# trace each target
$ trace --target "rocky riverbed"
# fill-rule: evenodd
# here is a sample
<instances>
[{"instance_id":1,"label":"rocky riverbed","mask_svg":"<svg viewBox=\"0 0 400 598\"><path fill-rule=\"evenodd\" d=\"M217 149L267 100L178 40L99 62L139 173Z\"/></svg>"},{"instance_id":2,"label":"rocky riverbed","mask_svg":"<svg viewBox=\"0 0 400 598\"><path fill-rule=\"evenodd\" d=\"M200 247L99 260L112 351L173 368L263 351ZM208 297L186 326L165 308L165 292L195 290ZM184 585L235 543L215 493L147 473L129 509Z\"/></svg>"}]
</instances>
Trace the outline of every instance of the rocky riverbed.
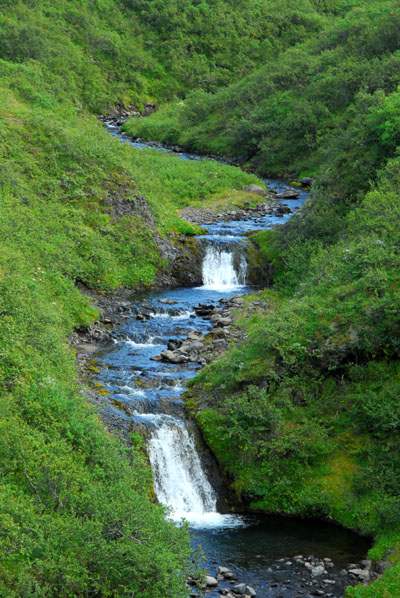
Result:
<instances>
[{"instance_id":1,"label":"rocky riverbed","mask_svg":"<svg viewBox=\"0 0 400 598\"><path fill-rule=\"evenodd\" d=\"M361 561L369 543L352 534L325 524L274 518L263 520L261 515L232 515L224 502L222 482L214 459L204 446L193 422L187 421L181 396L186 384L199 368L211 362L232 345L242 342L247 333L239 326L238 315L245 310L266 314L271 307L259 297L247 298L241 259L234 259L233 252L245 248L241 239L254 228L261 230L277 222L277 217L287 216L284 208L291 209L267 197L264 189L248 190L267 198L256 204L228 210L221 216L209 210L188 210L182 216L209 229L203 239L183 239L177 242L160 240L160 247L170 264L156 283L162 288L183 284L186 288L140 293L121 290L109 295L97 294L84 287L80 288L100 311L99 320L91 326L77 330L71 338L84 384L83 391L91 402L95 404L109 429L128 442L131 431L138 430L146 437L148 456L153 468L155 491L159 500L172 508L175 519L188 518L192 529L194 547L201 545L206 555L206 572L199 585L210 598L224 595L233 598L248 596L263 598L295 598L315 596L341 597L346 586L374 579L387 565ZM127 207L119 189L109 201L116 218ZM146 207L141 197L137 197L136 208L146 220ZM198 596L195 580L188 580L188 595ZM216 248L207 263L205 254L211 243ZM303 557L294 547L306 554L315 549L316 556ZM174 263L183 277L174 275ZM203 269L215 269L215 277ZM352 555L358 560L349 564Z\"/></svg>"}]
</instances>

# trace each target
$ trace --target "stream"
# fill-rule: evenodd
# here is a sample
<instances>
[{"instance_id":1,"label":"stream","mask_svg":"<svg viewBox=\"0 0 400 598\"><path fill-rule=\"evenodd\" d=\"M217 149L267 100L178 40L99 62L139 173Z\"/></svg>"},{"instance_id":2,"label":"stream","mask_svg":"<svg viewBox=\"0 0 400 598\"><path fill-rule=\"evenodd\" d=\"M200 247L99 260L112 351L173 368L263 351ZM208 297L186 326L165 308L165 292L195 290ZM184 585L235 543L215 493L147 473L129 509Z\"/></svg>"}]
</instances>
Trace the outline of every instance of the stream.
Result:
<instances>
[{"instance_id":1,"label":"stream","mask_svg":"<svg viewBox=\"0 0 400 598\"><path fill-rule=\"evenodd\" d=\"M133 313L113 332L114 343L96 354L101 370L96 379L109 391L107 408L143 434L153 472L155 492L158 500L170 509L169 516L178 524L183 518L189 522L194 547L201 546L205 556L204 568L214 577L219 565L228 567L237 580L253 587L259 598L298 598L318 595L336 598L343 595L344 587L355 583L342 570L350 563L359 563L369 548L369 541L341 528L318 521L293 519L274 516L228 514L221 498L221 484L215 462L204 446L194 423L186 420L182 396L187 381L194 376L200 367L197 363L171 363L153 360L172 341L182 341L191 333L201 336L212 327L209 319L197 315L195 309L200 303L218 306L225 300L251 292L247 285L244 235L248 230L266 229L289 218L291 214L269 215L239 221L223 222L206 226L207 234L202 236L206 243L202 274L204 284L195 288L180 288L131 294ZM207 589L207 595L214 598L232 587L232 581L221 579L218 588ZM326 564L325 575L313 578L305 561L315 565L323 559ZM286 202L292 211L301 206L308 193L300 190L299 199ZM108 126L109 132L139 148L144 146L121 136L118 127ZM279 192L289 186L283 182L266 180L267 185ZM200 159L188 154L179 154L176 159ZM145 314L140 320L135 314Z\"/></svg>"}]
</instances>

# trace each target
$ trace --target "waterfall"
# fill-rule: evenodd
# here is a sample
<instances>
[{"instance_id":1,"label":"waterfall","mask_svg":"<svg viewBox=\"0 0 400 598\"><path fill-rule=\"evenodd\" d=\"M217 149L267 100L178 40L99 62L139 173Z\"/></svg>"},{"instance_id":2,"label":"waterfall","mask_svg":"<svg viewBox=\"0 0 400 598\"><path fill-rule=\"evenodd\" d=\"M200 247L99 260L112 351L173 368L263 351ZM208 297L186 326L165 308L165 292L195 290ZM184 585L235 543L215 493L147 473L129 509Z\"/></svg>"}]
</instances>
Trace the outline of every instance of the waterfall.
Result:
<instances>
[{"instance_id":1,"label":"waterfall","mask_svg":"<svg viewBox=\"0 0 400 598\"><path fill-rule=\"evenodd\" d=\"M148 443L149 457L153 472L155 494L159 501L171 510L171 518L176 521L186 519L192 527L235 527L241 524L240 519L229 515L222 515L217 512L216 507L217 500L215 492L207 478L203 468L193 440L189 434L184 421L170 416L165 416L161 422L157 424Z\"/></svg>"},{"instance_id":2,"label":"waterfall","mask_svg":"<svg viewBox=\"0 0 400 598\"><path fill-rule=\"evenodd\" d=\"M232 250L228 251L219 245L215 244L209 244L207 248L202 267L203 288L213 290L229 291L241 286L245 285L247 264L244 256L242 252L237 256Z\"/></svg>"}]
</instances>

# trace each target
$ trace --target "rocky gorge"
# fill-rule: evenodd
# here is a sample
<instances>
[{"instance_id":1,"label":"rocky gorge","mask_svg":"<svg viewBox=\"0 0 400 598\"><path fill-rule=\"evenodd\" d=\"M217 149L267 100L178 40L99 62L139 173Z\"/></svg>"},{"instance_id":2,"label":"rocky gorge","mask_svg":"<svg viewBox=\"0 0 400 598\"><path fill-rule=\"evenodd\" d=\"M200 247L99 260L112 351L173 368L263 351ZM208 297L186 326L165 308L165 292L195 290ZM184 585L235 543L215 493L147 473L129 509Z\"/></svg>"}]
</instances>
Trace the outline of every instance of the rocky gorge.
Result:
<instances>
[{"instance_id":1,"label":"rocky gorge","mask_svg":"<svg viewBox=\"0 0 400 598\"><path fill-rule=\"evenodd\" d=\"M181 239L175 242L161 240L169 266L157 281L157 286L171 289L141 293L124 290L110 296L96 294L82 287L82 292L91 294L92 302L102 312L99 321L86 329L78 330L70 340L77 350L78 365L90 387L83 390L90 401L99 406L102 417L111 431L129 441L132 431L138 430L146 438L148 455L155 477L155 490L157 497L175 511L174 517L188 518L196 540L209 528L212 537L216 531L223 536L260 526L257 521L242 515L228 515L230 497L224 496L223 481L213 456L209 454L192 422L183 425L178 422L184 416L180 397L188 379L201 367L211 363L232 346L240 343L246 338L246 330L240 327L239 319L243 312L268 314L269 303L254 296L249 300L247 296L248 267L240 273L240 260L235 263L232 252L232 230L238 227L239 237L246 238L247 231L265 227L265 219L286 217L290 211L271 193L274 201L219 213L206 209L186 209L181 215L206 230L197 238ZM282 596L318 596L341 597L346 586L374 579L386 567L384 563L376 565L361 559L357 563L345 564L342 553L337 562L331 556L307 557L287 551L285 558L267 558L268 563L253 573L229 558L220 566L214 556L207 555L207 540L205 544L207 574L200 584L208 595L277 597ZM182 460L183 486L171 494L170 484L176 484L175 471L170 471L166 458ZM187 483L200 485L192 498ZM204 271L205 264L218 270L211 275ZM217 251L210 254L210 246L217 237ZM202 472L191 475L199 469L206 469L211 486ZM366 552L364 540L360 545L360 557ZM176 441L183 442L184 452L176 446ZM248 245L247 240L240 251L246 253ZM220 242L224 236L228 236L228 244ZM191 588L190 595L197 596L197 590ZM240 505L239 512L247 510L245 505ZM156 453L167 449L165 456ZM212 259L207 262L207 250ZM188 580L189 586L198 582Z\"/></svg>"}]
</instances>

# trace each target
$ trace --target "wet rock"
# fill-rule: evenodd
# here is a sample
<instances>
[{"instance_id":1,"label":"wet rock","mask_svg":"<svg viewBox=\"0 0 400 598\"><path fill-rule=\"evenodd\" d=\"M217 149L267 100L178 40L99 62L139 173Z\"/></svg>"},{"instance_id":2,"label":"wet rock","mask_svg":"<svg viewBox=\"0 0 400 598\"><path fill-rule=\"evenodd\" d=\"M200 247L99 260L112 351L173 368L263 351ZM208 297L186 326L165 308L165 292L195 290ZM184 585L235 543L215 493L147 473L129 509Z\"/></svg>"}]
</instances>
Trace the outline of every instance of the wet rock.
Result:
<instances>
[{"instance_id":1,"label":"wet rock","mask_svg":"<svg viewBox=\"0 0 400 598\"><path fill-rule=\"evenodd\" d=\"M260 186L253 184L251 184L244 190L248 193L254 194L267 197L266 196L268 195L266 191Z\"/></svg>"},{"instance_id":2,"label":"wet rock","mask_svg":"<svg viewBox=\"0 0 400 598\"><path fill-rule=\"evenodd\" d=\"M242 583L241 583L232 587L232 590L235 594L240 595L245 595L246 593L246 584Z\"/></svg>"},{"instance_id":3,"label":"wet rock","mask_svg":"<svg viewBox=\"0 0 400 598\"><path fill-rule=\"evenodd\" d=\"M214 577L207 575L205 578L205 583L207 587L214 587L218 586L218 581Z\"/></svg>"},{"instance_id":4,"label":"wet rock","mask_svg":"<svg viewBox=\"0 0 400 598\"><path fill-rule=\"evenodd\" d=\"M175 339L169 339L167 345L168 350L170 351L174 351L178 349L182 345L182 341Z\"/></svg>"},{"instance_id":5,"label":"wet rock","mask_svg":"<svg viewBox=\"0 0 400 598\"><path fill-rule=\"evenodd\" d=\"M307 187L311 186L314 180L312 177L303 177L300 182L303 186Z\"/></svg>"},{"instance_id":6,"label":"wet rock","mask_svg":"<svg viewBox=\"0 0 400 598\"><path fill-rule=\"evenodd\" d=\"M291 209L287 206L280 206L278 209L278 213L283 214L287 214L291 213Z\"/></svg>"},{"instance_id":7,"label":"wet rock","mask_svg":"<svg viewBox=\"0 0 400 598\"><path fill-rule=\"evenodd\" d=\"M203 349L204 345L204 343L197 340L190 343L188 348L189 352L197 351Z\"/></svg>"},{"instance_id":8,"label":"wet rock","mask_svg":"<svg viewBox=\"0 0 400 598\"><path fill-rule=\"evenodd\" d=\"M314 567L312 566L310 567L311 575L314 577L320 576L321 575L326 574L326 571L323 565L318 565Z\"/></svg>"},{"instance_id":9,"label":"wet rock","mask_svg":"<svg viewBox=\"0 0 400 598\"><path fill-rule=\"evenodd\" d=\"M277 198L280 199L296 199L299 197L300 193L301 192L292 189L288 189L276 195Z\"/></svg>"},{"instance_id":10,"label":"wet rock","mask_svg":"<svg viewBox=\"0 0 400 598\"><path fill-rule=\"evenodd\" d=\"M362 568L369 570L371 570L372 566L372 560L368 559L364 559L366 560L362 560L360 564L361 564Z\"/></svg>"},{"instance_id":11,"label":"wet rock","mask_svg":"<svg viewBox=\"0 0 400 598\"><path fill-rule=\"evenodd\" d=\"M173 300L164 298L163 299L159 299L159 303L170 305L174 305L178 303L177 302Z\"/></svg>"},{"instance_id":12,"label":"wet rock","mask_svg":"<svg viewBox=\"0 0 400 598\"><path fill-rule=\"evenodd\" d=\"M201 339L201 333L196 331L192 331L187 335L187 339L191 340L196 341L200 339Z\"/></svg>"},{"instance_id":13,"label":"wet rock","mask_svg":"<svg viewBox=\"0 0 400 598\"><path fill-rule=\"evenodd\" d=\"M370 576L370 572L366 569L362 569L358 568L356 569L351 569L349 570L349 574L353 575L359 579L365 581L369 580Z\"/></svg>"},{"instance_id":14,"label":"wet rock","mask_svg":"<svg viewBox=\"0 0 400 598\"><path fill-rule=\"evenodd\" d=\"M223 566L219 566L218 568L217 566L217 574L221 575L225 578L227 578L229 579L233 577L233 572L228 568Z\"/></svg>"},{"instance_id":15,"label":"wet rock","mask_svg":"<svg viewBox=\"0 0 400 598\"><path fill-rule=\"evenodd\" d=\"M188 361L188 357L183 354L176 351L165 350L160 353L162 360L172 363L177 364L184 363Z\"/></svg>"}]
</instances>

